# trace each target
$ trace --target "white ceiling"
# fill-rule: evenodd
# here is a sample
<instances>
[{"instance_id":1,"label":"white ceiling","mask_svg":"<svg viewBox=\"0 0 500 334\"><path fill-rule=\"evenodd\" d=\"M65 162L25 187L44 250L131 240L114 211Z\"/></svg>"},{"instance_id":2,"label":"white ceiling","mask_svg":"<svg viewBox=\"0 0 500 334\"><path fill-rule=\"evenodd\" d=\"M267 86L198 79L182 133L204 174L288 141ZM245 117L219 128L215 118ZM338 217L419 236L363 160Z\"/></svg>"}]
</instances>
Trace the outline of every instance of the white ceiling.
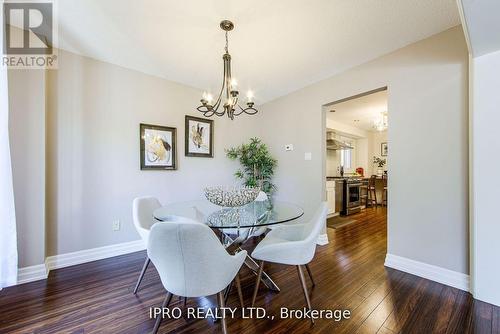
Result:
<instances>
[{"instance_id":1,"label":"white ceiling","mask_svg":"<svg viewBox=\"0 0 500 334\"><path fill-rule=\"evenodd\" d=\"M380 119L382 112L388 112L388 101L387 90L375 93L329 106L326 108L327 114L327 118L333 122L338 123L357 128L362 130L374 132L377 130L373 128L374 121ZM335 110L335 113L330 111Z\"/></svg>"},{"instance_id":2,"label":"white ceiling","mask_svg":"<svg viewBox=\"0 0 500 334\"><path fill-rule=\"evenodd\" d=\"M265 102L293 91L459 24L459 16L455 0L310 0L182 0L60 0L58 4L59 46L67 50L199 88L216 92L221 82L224 35L218 24L223 19L232 19L236 27L230 35L230 52L233 58L233 76L237 78L241 92L252 88L257 103Z\"/></svg>"},{"instance_id":3,"label":"white ceiling","mask_svg":"<svg viewBox=\"0 0 500 334\"><path fill-rule=\"evenodd\" d=\"M461 0L470 41L471 46L474 56L480 56L492 52L500 50L500 19L499 15L500 11L500 0L483 0L479 1L475 0Z\"/></svg>"}]
</instances>

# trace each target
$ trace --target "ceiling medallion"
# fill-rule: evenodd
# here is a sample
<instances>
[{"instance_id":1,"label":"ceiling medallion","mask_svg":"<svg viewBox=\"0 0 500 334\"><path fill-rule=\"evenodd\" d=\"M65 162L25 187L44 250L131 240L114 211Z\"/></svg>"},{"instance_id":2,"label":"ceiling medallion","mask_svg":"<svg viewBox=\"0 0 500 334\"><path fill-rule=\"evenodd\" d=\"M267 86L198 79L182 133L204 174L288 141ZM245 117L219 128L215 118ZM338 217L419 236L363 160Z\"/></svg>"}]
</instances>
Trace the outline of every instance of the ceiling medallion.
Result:
<instances>
[{"instance_id":1,"label":"ceiling medallion","mask_svg":"<svg viewBox=\"0 0 500 334\"><path fill-rule=\"evenodd\" d=\"M251 115L257 114L258 110L254 108L253 95L250 90L247 94L246 108L242 108L238 103L239 93L237 89L237 82L231 75L231 57L228 51L228 32L234 29L234 24L228 20L223 20L220 24L221 29L225 31L226 44L225 47L225 52L222 58L224 67L223 74L223 82L218 96L214 103L211 93L204 92L201 101L201 105L196 109L205 115L203 116L210 117L214 115L221 116L225 114L232 120L237 116L243 113ZM223 109L219 111L221 104Z\"/></svg>"}]
</instances>

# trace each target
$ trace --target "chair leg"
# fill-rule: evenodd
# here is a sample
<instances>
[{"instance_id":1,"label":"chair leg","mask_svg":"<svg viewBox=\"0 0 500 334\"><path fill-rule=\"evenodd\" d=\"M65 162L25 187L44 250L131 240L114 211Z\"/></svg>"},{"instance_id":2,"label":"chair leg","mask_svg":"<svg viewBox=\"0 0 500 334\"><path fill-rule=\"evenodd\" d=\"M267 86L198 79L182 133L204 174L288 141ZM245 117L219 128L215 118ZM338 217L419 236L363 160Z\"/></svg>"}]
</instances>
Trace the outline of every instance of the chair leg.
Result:
<instances>
[{"instance_id":1,"label":"chair leg","mask_svg":"<svg viewBox=\"0 0 500 334\"><path fill-rule=\"evenodd\" d=\"M228 298L233 286L233 281L231 281L227 288L224 291L224 300L226 304L228 299Z\"/></svg>"},{"instance_id":2,"label":"chair leg","mask_svg":"<svg viewBox=\"0 0 500 334\"><path fill-rule=\"evenodd\" d=\"M244 307L244 301L241 287L241 283L239 275L239 273L237 273L235 277L235 281L239 298L240 299L240 303L242 310Z\"/></svg>"},{"instance_id":3,"label":"chair leg","mask_svg":"<svg viewBox=\"0 0 500 334\"><path fill-rule=\"evenodd\" d=\"M305 266L307 270L309 277L312 283L312 286L315 286L315 283L310 269L307 263Z\"/></svg>"},{"instance_id":4,"label":"chair leg","mask_svg":"<svg viewBox=\"0 0 500 334\"><path fill-rule=\"evenodd\" d=\"M138 290L140 284L143 278L148 266L150 262L149 256L148 258L147 256L141 272L139 278L133 291L133 294L136 294Z\"/></svg>"},{"instance_id":5,"label":"chair leg","mask_svg":"<svg viewBox=\"0 0 500 334\"><path fill-rule=\"evenodd\" d=\"M168 307L168 305L169 305L173 295L169 292L168 291L166 297L164 300L162 304L162 309ZM152 334L156 334L160 326L162 320L162 316L160 315L159 315L156 320L154 328L152 332Z\"/></svg>"},{"instance_id":6,"label":"chair leg","mask_svg":"<svg viewBox=\"0 0 500 334\"><path fill-rule=\"evenodd\" d=\"M308 309L311 310L311 305L308 293L304 275L302 267L299 265L295 267L297 267L298 273L301 283L304 294L306 301ZM311 318L311 321L314 325L314 320L315 319Z\"/></svg>"},{"instance_id":7,"label":"chair leg","mask_svg":"<svg viewBox=\"0 0 500 334\"><path fill-rule=\"evenodd\" d=\"M222 315L224 315L223 311L225 307L224 299L224 295L223 291L222 291L217 294L218 304L218 306L222 313ZM222 316L221 322L223 334L227 334L227 331L226 320L224 316Z\"/></svg>"},{"instance_id":8,"label":"chair leg","mask_svg":"<svg viewBox=\"0 0 500 334\"><path fill-rule=\"evenodd\" d=\"M254 291L252 299L251 307L253 307L255 303L256 298L260 282L261 279L264 266L264 261L262 261L259 267Z\"/></svg>"}]
</instances>

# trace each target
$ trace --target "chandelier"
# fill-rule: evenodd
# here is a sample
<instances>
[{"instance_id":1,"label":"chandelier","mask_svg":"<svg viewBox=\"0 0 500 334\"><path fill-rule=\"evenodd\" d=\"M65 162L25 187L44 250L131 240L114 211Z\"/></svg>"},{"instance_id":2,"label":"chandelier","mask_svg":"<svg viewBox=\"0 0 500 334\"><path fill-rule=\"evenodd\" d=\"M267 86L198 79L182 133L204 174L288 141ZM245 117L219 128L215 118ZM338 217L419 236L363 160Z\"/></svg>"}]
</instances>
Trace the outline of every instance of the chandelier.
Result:
<instances>
[{"instance_id":1,"label":"chandelier","mask_svg":"<svg viewBox=\"0 0 500 334\"><path fill-rule=\"evenodd\" d=\"M196 109L205 115L203 116L210 117L214 115L221 116L225 114L232 120L237 116L243 113L251 115L257 114L258 110L254 108L253 95L250 90L247 94L246 108L242 108L239 103L239 93L237 89L237 82L231 75L231 57L228 51L228 32L234 29L234 24L228 20L224 20L220 23L220 27L225 31L226 44L225 45L225 52L222 58L224 66L222 87L217 98L214 103L212 95L204 91L201 101L200 99L201 105ZM222 104L222 110L219 110Z\"/></svg>"},{"instance_id":2,"label":"chandelier","mask_svg":"<svg viewBox=\"0 0 500 334\"><path fill-rule=\"evenodd\" d=\"M388 117L387 112L381 112L380 118L374 121L373 128L381 132L387 130L388 126Z\"/></svg>"}]
</instances>

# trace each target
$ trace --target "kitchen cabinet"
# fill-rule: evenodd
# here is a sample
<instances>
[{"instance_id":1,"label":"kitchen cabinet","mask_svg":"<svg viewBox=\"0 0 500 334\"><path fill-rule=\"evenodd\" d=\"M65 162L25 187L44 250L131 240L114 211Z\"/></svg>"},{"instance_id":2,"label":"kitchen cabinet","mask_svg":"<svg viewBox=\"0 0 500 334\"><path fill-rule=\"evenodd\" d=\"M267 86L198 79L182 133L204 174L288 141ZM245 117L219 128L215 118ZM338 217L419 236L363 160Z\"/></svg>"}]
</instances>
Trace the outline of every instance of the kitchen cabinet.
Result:
<instances>
[{"instance_id":1,"label":"kitchen cabinet","mask_svg":"<svg viewBox=\"0 0 500 334\"><path fill-rule=\"evenodd\" d=\"M332 215L336 212L335 203L335 181L326 181L326 195L328 207L328 215Z\"/></svg>"}]
</instances>

